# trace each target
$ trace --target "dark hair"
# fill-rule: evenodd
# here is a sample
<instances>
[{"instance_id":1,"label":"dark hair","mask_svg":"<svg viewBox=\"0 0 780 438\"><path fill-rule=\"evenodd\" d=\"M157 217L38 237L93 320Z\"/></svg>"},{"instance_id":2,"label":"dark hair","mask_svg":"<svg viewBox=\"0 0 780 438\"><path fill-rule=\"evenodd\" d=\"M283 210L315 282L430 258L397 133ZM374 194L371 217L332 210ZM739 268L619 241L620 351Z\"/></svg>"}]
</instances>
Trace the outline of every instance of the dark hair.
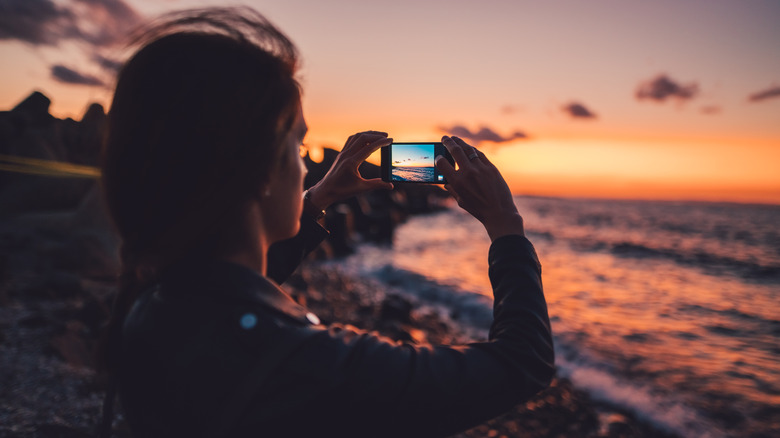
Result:
<instances>
[{"instance_id":1,"label":"dark hair","mask_svg":"<svg viewBox=\"0 0 780 438\"><path fill-rule=\"evenodd\" d=\"M186 257L231 249L216 233L218 225L235 221L249 199L257 195L268 182L271 169L280 163L283 151L282 142L294 124L300 100L299 86L294 76L297 68L297 50L290 40L261 15L249 8L210 8L169 13L141 30L134 43L142 47L121 68L108 118L108 129L102 160L102 184L109 214L122 241L120 252L122 266L112 316L100 347L98 361L102 371L113 371L116 367L123 322L133 303L167 266Z\"/></svg>"}]
</instances>

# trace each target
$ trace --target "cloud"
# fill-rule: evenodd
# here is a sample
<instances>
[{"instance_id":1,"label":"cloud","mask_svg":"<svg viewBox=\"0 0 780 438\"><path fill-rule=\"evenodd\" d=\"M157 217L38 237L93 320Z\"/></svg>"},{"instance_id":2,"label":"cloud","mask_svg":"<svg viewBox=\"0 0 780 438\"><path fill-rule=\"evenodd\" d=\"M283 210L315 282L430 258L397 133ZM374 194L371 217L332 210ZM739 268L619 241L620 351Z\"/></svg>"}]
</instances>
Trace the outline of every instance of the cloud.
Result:
<instances>
[{"instance_id":1,"label":"cloud","mask_svg":"<svg viewBox=\"0 0 780 438\"><path fill-rule=\"evenodd\" d=\"M562 107L562 110L570 115L571 117L576 118L594 119L598 116L583 105L577 102L572 102Z\"/></svg>"},{"instance_id":2,"label":"cloud","mask_svg":"<svg viewBox=\"0 0 780 438\"><path fill-rule=\"evenodd\" d=\"M776 86L768 89L751 94L748 98L748 101L753 102L757 102L769 99L774 98L780 97L780 86Z\"/></svg>"},{"instance_id":3,"label":"cloud","mask_svg":"<svg viewBox=\"0 0 780 438\"><path fill-rule=\"evenodd\" d=\"M694 98L699 92L698 84L694 83L686 85L682 85L674 81L667 76L662 74L650 80L641 83L637 89L635 95L638 100L648 99L662 102L670 98L675 98L679 100L686 100Z\"/></svg>"},{"instance_id":4,"label":"cloud","mask_svg":"<svg viewBox=\"0 0 780 438\"><path fill-rule=\"evenodd\" d=\"M117 73L121 68L123 63L108 58L99 54L100 53L95 53L92 57L92 61L94 62L105 70L113 73Z\"/></svg>"},{"instance_id":5,"label":"cloud","mask_svg":"<svg viewBox=\"0 0 780 438\"><path fill-rule=\"evenodd\" d=\"M0 2L0 40L16 40L38 46L55 46L65 40L75 40L85 42L91 46L104 47L116 43L141 21L142 16L122 0L72 0L59 4L49 0L12 0Z\"/></svg>"},{"instance_id":6,"label":"cloud","mask_svg":"<svg viewBox=\"0 0 780 438\"><path fill-rule=\"evenodd\" d=\"M97 86L103 86L104 82L97 77L81 73L62 65L54 65L51 69L51 74L52 78L59 82L78 85Z\"/></svg>"},{"instance_id":7,"label":"cloud","mask_svg":"<svg viewBox=\"0 0 780 438\"><path fill-rule=\"evenodd\" d=\"M57 45L63 39L76 37L81 33L76 23L76 17L70 9L59 7L50 0L27 0L15 1L0 2L0 40L16 40L35 45Z\"/></svg>"},{"instance_id":8,"label":"cloud","mask_svg":"<svg viewBox=\"0 0 780 438\"><path fill-rule=\"evenodd\" d=\"M505 105L501 107L501 113L506 115L513 114L517 112L521 111L521 108L517 106L513 105Z\"/></svg>"},{"instance_id":9,"label":"cloud","mask_svg":"<svg viewBox=\"0 0 780 438\"><path fill-rule=\"evenodd\" d=\"M455 125L451 127L438 127L439 130L449 135L453 135L474 143L479 143L485 141L496 143L503 143L518 139L524 139L529 137L521 131L517 131L506 137L500 135L490 128L485 126L480 127L479 131L473 132L465 126L459 125Z\"/></svg>"},{"instance_id":10,"label":"cloud","mask_svg":"<svg viewBox=\"0 0 780 438\"><path fill-rule=\"evenodd\" d=\"M712 115L721 113L722 109L720 106L714 105L707 105L701 107L700 110L701 113L709 115Z\"/></svg>"},{"instance_id":11,"label":"cloud","mask_svg":"<svg viewBox=\"0 0 780 438\"><path fill-rule=\"evenodd\" d=\"M72 0L72 10L77 16L82 39L91 44L98 47L106 47L118 42L122 39L141 22L142 16L123 0Z\"/></svg>"}]
</instances>

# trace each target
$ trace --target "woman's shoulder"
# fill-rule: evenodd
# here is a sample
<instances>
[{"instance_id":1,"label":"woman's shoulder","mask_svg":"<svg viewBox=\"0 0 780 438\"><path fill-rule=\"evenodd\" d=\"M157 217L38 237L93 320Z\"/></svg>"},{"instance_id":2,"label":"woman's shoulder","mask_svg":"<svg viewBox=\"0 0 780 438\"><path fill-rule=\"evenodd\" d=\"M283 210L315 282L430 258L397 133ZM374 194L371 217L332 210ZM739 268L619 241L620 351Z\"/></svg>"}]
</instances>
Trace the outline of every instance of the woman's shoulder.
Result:
<instances>
[{"instance_id":1,"label":"woman's shoulder","mask_svg":"<svg viewBox=\"0 0 780 438\"><path fill-rule=\"evenodd\" d=\"M285 355L284 350L305 337L313 325L304 309L291 300L287 302L283 292L271 283L239 284L226 277L191 273L185 281L165 280L149 288L141 295L128 315L123 328L122 363L119 375L120 392L132 423L150 420L150 424L134 424L138 430L158 431L174 424L188 424L194 431L212 428L214 413L222 412L224 404L235 399L239 389L256 379L256 369L270 357ZM161 418L154 412L169 412L169 416Z\"/></svg>"},{"instance_id":2,"label":"woman's shoulder","mask_svg":"<svg viewBox=\"0 0 780 438\"><path fill-rule=\"evenodd\" d=\"M169 304L179 313L187 311L204 310L208 312L226 312L230 309L253 307L259 307L278 318L286 319L291 323L297 322L306 325L319 323L316 316L297 303L273 281L251 269L242 265L223 260L207 259L197 259L178 263L164 272L155 286L144 295L148 304L164 308Z\"/></svg>"},{"instance_id":3,"label":"woman's shoulder","mask_svg":"<svg viewBox=\"0 0 780 438\"><path fill-rule=\"evenodd\" d=\"M168 273L141 295L127 316L123 332L127 338L145 338L143 343L148 343L150 339L175 341L193 337L202 337L202 344L211 339L224 343L227 338L250 339L255 346L264 338L278 336L285 330L316 325L320 322L317 316L295 301L274 282L241 265L222 261L200 263Z\"/></svg>"}]
</instances>

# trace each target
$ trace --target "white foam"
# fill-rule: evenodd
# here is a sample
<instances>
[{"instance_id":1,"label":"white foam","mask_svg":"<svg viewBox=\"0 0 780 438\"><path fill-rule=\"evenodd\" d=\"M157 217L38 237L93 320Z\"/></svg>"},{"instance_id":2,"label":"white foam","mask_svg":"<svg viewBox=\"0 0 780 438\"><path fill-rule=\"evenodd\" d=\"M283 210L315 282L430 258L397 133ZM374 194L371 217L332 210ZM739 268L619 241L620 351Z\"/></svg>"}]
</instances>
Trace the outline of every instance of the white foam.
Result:
<instances>
[{"instance_id":1,"label":"white foam","mask_svg":"<svg viewBox=\"0 0 780 438\"><path fill-rule=\"evenodd\" d=\"M583 361L569 361L565 359L564 349L556 339L556 363L559 376L569 378L576 387L587 392L593 399L625 408L635 414L638 418L668 431L685 436L694 436L702 438L719 438L727 436L718 427L705 419L693 408L680 401L659 393L649 386L636 385L629 381L615 376L597 366L588 364Z\"/></svg>"}]
</instances>

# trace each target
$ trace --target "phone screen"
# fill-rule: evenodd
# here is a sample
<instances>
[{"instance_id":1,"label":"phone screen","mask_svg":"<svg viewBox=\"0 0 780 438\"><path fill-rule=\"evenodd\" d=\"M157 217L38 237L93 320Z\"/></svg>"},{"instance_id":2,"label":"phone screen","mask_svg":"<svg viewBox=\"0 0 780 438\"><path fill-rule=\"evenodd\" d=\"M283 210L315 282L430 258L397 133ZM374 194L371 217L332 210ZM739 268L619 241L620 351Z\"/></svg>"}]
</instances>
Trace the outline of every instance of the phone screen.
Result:
<instances>
[{"instance_id":1,"label":"phone screen","mask_svg":"<svg viewBox=\"0 0 780 438\"><path fill-rule=\"evenodd\" d=\"M434 164L436 158L439 154L452 161L449 154L441 143L431 142L433 143L394 143L388 147L389 151L386 155L384 166L387 170L388 180L394 182L409 182L442 184L446 183L444 176L439 173Z\"/></svg>"}]
</instances>

